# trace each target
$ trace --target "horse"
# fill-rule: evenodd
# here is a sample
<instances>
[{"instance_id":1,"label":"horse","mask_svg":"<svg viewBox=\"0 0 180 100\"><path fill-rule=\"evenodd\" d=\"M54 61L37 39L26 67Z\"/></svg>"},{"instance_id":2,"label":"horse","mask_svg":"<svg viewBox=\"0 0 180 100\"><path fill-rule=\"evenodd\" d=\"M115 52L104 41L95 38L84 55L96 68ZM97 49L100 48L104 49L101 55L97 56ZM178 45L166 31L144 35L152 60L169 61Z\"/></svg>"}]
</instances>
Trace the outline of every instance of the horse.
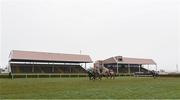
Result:
<instances>
[{"instance_id":1,"label":"horse","mask_svg":"<svg viewBox=\"0 0 180 100\"><path fill-rule=\"evenodd\" d=\"M106 77L108 80L108 78L113 79L115 79L115 74L113 70L111 69L110 69L103 67L99 67L97 68L92 68L87 70L88 75L89 79L90 80L94 80L98 79L100 80L103 78L101 77Z\"/></svg>"},{"instance_id":2,"label":"horse","mask_svg":"<svg viewBox=\"0 0 180 100\"><path fill-rule=\"evenodd\" d=\"M116 76L114 71L111 69L109 71L110 78L113 79L111 78L115 79L115 75Z\"/></svg>"},{"instance_id":3,"label":"horse","mask_svg":"<svg viewBox=\"0 0 180 100\"><path fill-rule=\"evenodd\" d=\"M100 73L102 77L103 76L107 78L108 80L109 76L111 80L112 78L115 79L115 74L113 70L111 69L109 69L103 66L104 67L98 67L97 69L99 73L99 75Z\"/></svg>"},{"instance_id":4,"label":"horse","mask_svg":"<svg viewBox=\"0 0 180 100\"><path fill-rule=\"evenodd\" d=\"M101 73L100 75L96 69L90 69L86 72L88 73L89 80L94 80L98 78L100 81L102 78Z\"/></svg>"},{"instance_id":5,"label":"horse","mask_svg":"<svg viewBox=\"0 0 180 100\"><path fill-rule=\"evenodd\" d=\"M153 70L150 72L152 75L152 76L154 79L159 76L159 73Z\"/></svg>"}]
</instances>

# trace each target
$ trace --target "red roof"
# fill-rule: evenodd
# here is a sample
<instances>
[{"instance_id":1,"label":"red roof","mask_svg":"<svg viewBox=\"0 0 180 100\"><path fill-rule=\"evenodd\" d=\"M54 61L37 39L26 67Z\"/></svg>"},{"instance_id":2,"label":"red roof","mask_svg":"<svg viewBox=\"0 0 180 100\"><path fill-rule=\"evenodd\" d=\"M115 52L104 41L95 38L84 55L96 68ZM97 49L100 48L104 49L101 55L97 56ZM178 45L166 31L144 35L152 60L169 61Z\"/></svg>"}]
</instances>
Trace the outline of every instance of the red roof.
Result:
<instances>
[{"instance_id":1,"label":"red roof","mask_svg":"<svg viewBox=\"0 0 180 100\"><path fill-rule=\"evenodd\" d=\"M91 56L86 55L76 54L71 54L55 53L41 52L27 51L13 50L10 55L10 61L27 61L25 60L30 61L45 61L49 62L47 61L54 62L71 62L82 63L80 62L85 63L91 63L92 61L90 57Z\"/></svg>"}]
</instances>

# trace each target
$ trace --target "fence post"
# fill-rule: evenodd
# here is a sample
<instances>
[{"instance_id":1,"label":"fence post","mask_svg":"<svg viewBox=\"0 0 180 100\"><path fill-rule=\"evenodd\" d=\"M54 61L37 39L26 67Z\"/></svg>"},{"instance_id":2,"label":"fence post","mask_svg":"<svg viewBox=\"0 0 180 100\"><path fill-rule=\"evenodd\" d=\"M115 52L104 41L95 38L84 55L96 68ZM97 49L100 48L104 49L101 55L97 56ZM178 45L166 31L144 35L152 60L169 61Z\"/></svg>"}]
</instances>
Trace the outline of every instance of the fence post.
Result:
<instances>
[{"instance_id":1,"label":"fence post","mask_svg":"<svg viewBox=\"0 0 180 100\"><path fill-rule=\"evenodd\" d=\"M27 75L26 73L26 77L27 79Z\"/></svg>"}]
</instances>

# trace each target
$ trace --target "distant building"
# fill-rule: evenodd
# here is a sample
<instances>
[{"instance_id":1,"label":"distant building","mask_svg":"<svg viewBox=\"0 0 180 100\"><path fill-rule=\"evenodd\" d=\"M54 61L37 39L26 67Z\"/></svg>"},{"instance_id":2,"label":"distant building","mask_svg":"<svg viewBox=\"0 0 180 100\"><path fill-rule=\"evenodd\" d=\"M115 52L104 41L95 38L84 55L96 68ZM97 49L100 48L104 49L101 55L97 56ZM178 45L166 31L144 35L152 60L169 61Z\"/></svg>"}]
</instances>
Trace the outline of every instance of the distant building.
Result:
<instances>
[{"instance_id":1,"label":"distant building","mask_svg":"<svg viewBox=\"0 0 180 100\"><path fill-rule=\"evenodd\" d=\"M111 57L107 59L103 60L99 60L95 62L94 66L96 67L101 66L105 66L107 68L112 69L117 73L129 73L140 72L144 72L149 71L149 69L143 68L142 65L155 65L156 67L156 71L157 69L157 67L155 62L151 59L134 58L132 58L120 56L114 56L116 57Z\"/></svg>"},{"instance_id":2,"label":"distant building","mask_svg":"<svg viewBox=\"0 0 180 100\"><path fill-rule=\"evenodd\" d=\"M87 55L75 54L71 54L55 53L41 52L25 51L13 50L10 54L9 59L9 63L8 67L10 72L15 73L85 73L86 71L86 63L92 63L91 57ZM81 65L82 63L85 64L85 68L84 69Z\"/></svg>"}]
</instances>

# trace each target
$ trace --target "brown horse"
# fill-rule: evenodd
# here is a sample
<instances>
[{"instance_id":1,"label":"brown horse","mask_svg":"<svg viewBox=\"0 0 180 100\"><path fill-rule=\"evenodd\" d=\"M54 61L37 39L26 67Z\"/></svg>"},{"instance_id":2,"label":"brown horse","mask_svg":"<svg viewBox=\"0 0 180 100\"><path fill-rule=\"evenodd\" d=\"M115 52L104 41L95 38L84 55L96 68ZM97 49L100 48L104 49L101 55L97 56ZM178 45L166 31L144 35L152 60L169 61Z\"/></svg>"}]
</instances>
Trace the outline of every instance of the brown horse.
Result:
<instances>
[{"instance_id":1,"label":"brown horse","mask_svg":"<svg viewBox=\"0 0 180 100\"><path fill-rule=\"evenodd\" d=\"M99 70L99 74L102 76L106 77L108 80L108 78L113 79L111 78L115 79L115 74L113 70L111 69L109 69L105 67L101 67L97 70Z\"/></svg>"}]
</instances>

